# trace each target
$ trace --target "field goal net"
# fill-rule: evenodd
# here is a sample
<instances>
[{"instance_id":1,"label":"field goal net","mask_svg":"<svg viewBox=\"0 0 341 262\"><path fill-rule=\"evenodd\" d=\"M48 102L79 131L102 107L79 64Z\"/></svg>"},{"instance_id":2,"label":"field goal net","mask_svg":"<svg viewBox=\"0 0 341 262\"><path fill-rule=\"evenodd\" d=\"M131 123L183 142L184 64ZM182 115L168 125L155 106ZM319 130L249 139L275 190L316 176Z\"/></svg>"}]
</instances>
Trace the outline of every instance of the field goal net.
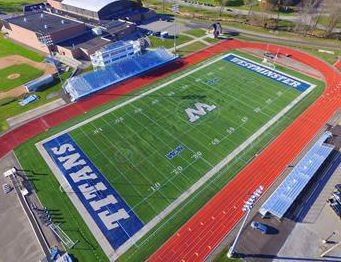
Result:
<instances>
[{"instance_id":1,"label":"field goal net","mask_svg":"<svg viewBox=\"0 0 341 262\"><path fill-rule=\"evenodd\" d=\"M77 243L73 241L60 227L60 226L53 223L52 222L49 226L50 228L58 238L62 241L63 245L70 249Z\"/></svg>"},{"instance_id":2,"label":"field goal net","mask_svg":"<svg viewBox=\"0 0 341 262\"><path fill-rule=\"evenodd\" d=\"M274 62L270 61L266 58L264 57L262 61L262 65L263 64L268 67L272 69L276 69L275 64Z\"/></svg>"}]
</instances>

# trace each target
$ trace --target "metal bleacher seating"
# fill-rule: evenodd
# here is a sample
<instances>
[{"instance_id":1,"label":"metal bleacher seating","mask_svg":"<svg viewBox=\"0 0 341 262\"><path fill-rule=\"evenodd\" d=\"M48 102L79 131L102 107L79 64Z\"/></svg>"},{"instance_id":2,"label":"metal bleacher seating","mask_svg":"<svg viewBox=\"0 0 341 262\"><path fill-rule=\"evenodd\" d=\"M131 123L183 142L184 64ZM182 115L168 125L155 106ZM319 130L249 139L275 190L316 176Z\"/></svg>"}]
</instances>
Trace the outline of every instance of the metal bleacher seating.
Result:
<instances>
[{"instance_id":1,"label":"metal bleacher seating","mask_svg":"<svg viewBox=\"0 0 341 262\"><path fill-rule=\"evenodd\" d=\"M321 166L330 154L334 147L331 145L323 143L331 136L331 132L325 132L305 155L293 169L287 177L265 202L261 207L259 211L262 216L267 216L265 215L270 214L281 220L285 214L312 178L317 171Z\"/></svg>"},{"instance_id":2,"label":"metal bleacher seating","mask_svg":"<svg viewBox=\"0 0 341 262\"><path fill-rule=\"evenodd\" d=\"M98 70L70 78L63 86L63 89L70 95L72 102L82 97L127 79L167 63L177 58L178 57L161 48L151 51L144 54L131 57L121 60L114 64Z\"/></svg>"}]
</instances>

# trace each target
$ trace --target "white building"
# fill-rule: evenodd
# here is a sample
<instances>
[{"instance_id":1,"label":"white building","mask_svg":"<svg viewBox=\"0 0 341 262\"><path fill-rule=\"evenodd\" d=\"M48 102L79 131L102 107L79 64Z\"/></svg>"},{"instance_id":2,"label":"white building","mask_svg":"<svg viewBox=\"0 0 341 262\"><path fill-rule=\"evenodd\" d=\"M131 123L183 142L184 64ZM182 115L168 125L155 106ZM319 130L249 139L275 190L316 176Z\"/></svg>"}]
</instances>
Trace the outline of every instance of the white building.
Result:
<instances>
[{"instance_id":1,"label":"white building","mask_svg":"<svg viewBox=\"0 0 341 262\"><path fill-rule=\"evenodd\" d=\"M141 45L139 41L117 41L117 42L109 44L97 51L93 54L90 57L94 68L103 67L113 64L118 61L125 58L133 56L141 52Z\"/></svg>"}]
</instances>

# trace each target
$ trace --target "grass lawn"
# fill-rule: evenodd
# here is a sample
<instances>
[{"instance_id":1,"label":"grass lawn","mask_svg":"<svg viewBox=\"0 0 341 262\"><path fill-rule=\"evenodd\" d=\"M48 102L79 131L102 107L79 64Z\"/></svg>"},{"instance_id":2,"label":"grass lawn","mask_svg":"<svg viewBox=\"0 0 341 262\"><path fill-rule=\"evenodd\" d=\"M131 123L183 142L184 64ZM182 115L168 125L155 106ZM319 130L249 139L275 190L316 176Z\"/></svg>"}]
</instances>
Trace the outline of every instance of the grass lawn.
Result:
<instances>
[{"instance_id":1,"label":"grass lawn","mask_svg":"<svg viewBox=\"0 0 341 262\"><path fill-rule=\"evenodd\" d=\"M0 2L0 12L5 13L22 12L22 9L23 5L26 5L40 2L42 1L36 0L3 0L1 1Z\"/></svg>"},{"instance_id":2,"label":"grass lawn","mask_svg":"<svg viewBox=\"0 0 341 262\"><path fill-rule=\"evenodd\" d=\"M148 38L152 41L151 42L153 48L159 47L163 47L167 49L172 48L174 45L174 38L172 37L166 38L162 38L155 36L151 36ZM176 38L176 45L179 45L189 41L193 40L191 37L183 35L177 35Z\"/></svg>"},{"instance_id":3,"label":"grass lawn","mask_svg":"<svg viewBox=\"0 0 341 262\"><path fill-rule=\"evenodd\" d=\"M18 65L14 65L0 70L0 91L3 92L19 86L39 77L43 74L43 71L27 64L22 64ZM10 79L7 77L14 74L20 74L19 78L14 79Z\"/></svg>"},{"instance_id":4,"label":"grass lawn","mask_svg":"<svg viewBox=\"0 0 341 262\"><path fill-rule=\"evenodd\" d=\"M208 46L203 43L198 41L198 42L193 43L189 45L183 47L177 50L177 53L181 56L186 56L192 53L194 53Z\"/></svg>"},{"instance_id":5,"label":"grass lawn","mask_svg":"<svg viewBox=\"0 0 341 262\"><path fill-rule=\"evenodd\" d=\"M28 49L5 38L0 34L0 57L3 57L11 55L20 55L24 57L28 58L34 61L40 62L43 61L44 57L40 54L38 54L38 53Z\"/></svg>"},{"instance_id":6,"label":"grass lawn","mask_svg":"<svg viewBox=\"0 0 341 262\"><path fill-rule=\"evenodd\" d=\"M325 25L323 26L328 26L330 22L330 20L329 16L323 15L321 15L318 20L318 24ZM341 20L339 21L338 21L335 28L341 28Z\"/></svg>"},{"instance_id":7,"label":"grass lawn","mask_svg":"<svg viewBox=\"0 0 341 262\"><path fill-rule=\"evenodd\" d=\"M50 84L48 88L40 92L31 92L37 95L41 98L37 101L27 105L27 106L23 107L18 104L19 98L6 98L0 100L0 132L4 131L9 127L6 120L7 118L15 116L19 114L30 110L52 101L58 98L60 96L56 96L52 98L48 99L47 96L52 93L57 92L61 90L61 84L57 78L54 83ZM66 72L61 75L64 81L68 78L71 72Z\"/></svg>"},{"instance_id":8,"label":"grass lawn","mask_svg":"<svg viewBox=\"0 0 341 262\"><path fill-rule=\"evenodd\" d=\"M227 255L228 250L226 249L225 249L212 261L217 262L242 262L243 260L237 258L233 259L235 258L228 258Z\"/></svg>"},{"instance_id":9,"label":"grass lawn","mask_svg":"<svg viewBox=\"0 0 341 262\"><path fill-rule=\"evenodd\" d=\"M217 43L222 40L214 38L208 37L207 37L203 39L205 40L205 41L213 44Z\"/></svg>"},{"instance_id":10,"label":"grass lawn","mask_svg":"<svg viewBox=\"0 0 341 262\"><path fill-rule=\"evenodd\" d=\"M246 70L242 72L222 60L204 72L199 71L154 93L155 96L146 97L100 118L71 132L72 136L91 159L100 169L134 210L144 222L148 221L179 194L200 177L202 173L252 133L261 124L297 96L297 91L275 84L268 85L268 79L258 78ZM63 229L74 240L80 240L70 252L80 261L106 260L105 255L88 229L83 220L66 195L59 192L59 184L34 146L35 143L117 104L130 98L130 96L109 103L48 131L25 143L15 151L24 169L32 171L27 174L32 181L43 204L49 208L58 210L58 221ZM197 192L161 222L124 255L119 259L123 261L142 261L154 251L222 187L245 166L249 159L275 137L306 108L318 97L323 89L323 83L278 66L278 69L309 81L318 86L309 96L277 123L231 164L212 178ZM207 102L217 104L219 110L208 113L201 122L192 126L184 119L183 110L200 97ZM249 120L239 131L239 137L234 132L231 137L217 143L210 143L226 129L225 123L232 126L244 116L249 116ZM186 144L186 149L172 163L163 157L179 143ZM263 100L276 91L282 90L285 95L277 99L273 107L266 107ZM216 84L208 87L205 83L211 71L223 79ZM258 118L252 117L255 105L263 106L266 113ZM93 127L103 127L104 132L99 135L97 143L93 143ZM182 169L180 173L174 172L173 164L180 166L189 161L194 161L193 165ZM263 86L255 90L252 97L248 95L250 91L247 81ZM164 186L152 194L156 197L147 196L152 193L151 184L157 181ZM158 82L163 83L190 70L186 69ZM227 66L231 74L225 74L218 69L223 66ZM237 106L239 99L246 99L245 106ZM202 153L200 158L193 156L192 151ZM114 121L122 116L126 120L121 123ZM158 163L159 169L154 169L153 164ZM137 204L142 199L146 206ZM187 84L192 86L187 90L183 87ZM135 95L147 89L135 91ZM203 82L194 82L200 77ZM114 154L114 158L104 159ZM202 96L193 96L193 94L202 94ZM132 149L127 154L126 148ZM240 78L241 73L246 79ZM233 96L238 100L229 99ZM164 177L177 179L168 180ZM239 77L233 77L236 73Z\"/></svg>"},{"instance_id":11,"label":"grass lawn","mask_svg":"<svg viewBox=\"0 0 341 262\"><path fill-rule=\"evenodd\" d=\"M199 28L194 28L196 29L191 29L187 31L183 32L185 33L196 37L200 37L205 36L207 31L205 29Z\"/></svg>"}]
</instances>

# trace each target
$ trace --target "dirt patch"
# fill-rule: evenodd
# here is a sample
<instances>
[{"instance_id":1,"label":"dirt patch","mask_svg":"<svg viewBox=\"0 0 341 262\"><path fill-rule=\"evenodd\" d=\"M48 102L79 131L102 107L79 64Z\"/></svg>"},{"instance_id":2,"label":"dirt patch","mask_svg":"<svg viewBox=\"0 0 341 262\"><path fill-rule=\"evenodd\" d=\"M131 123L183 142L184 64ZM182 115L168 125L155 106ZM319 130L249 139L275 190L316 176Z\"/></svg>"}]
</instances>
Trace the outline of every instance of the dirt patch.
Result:
<instances>
[{"instance_id":1,"label":"dirt patch","mask_svg":"<svg viewBox=\"0 0 341 262\"><path fill-rule=\"evenodd\" d=\"M25 87L24 86L20 86L15 88L14 88L6 92L0 92L0 99L6 98L9 97L19 97L24 94L28 92L27 91Z\"/></svg>"},{"instance_id":2,"label":"dirt patch","mask_svg":"<svg viewBox=\"0 0 341 262\"><path fill-rule=\"evenodd\" d=\"M18 73L13 73L15 74L11 74L7 76L7 79L13 80L19 78L21 75Z\"/></svg>"}]
</instances>

